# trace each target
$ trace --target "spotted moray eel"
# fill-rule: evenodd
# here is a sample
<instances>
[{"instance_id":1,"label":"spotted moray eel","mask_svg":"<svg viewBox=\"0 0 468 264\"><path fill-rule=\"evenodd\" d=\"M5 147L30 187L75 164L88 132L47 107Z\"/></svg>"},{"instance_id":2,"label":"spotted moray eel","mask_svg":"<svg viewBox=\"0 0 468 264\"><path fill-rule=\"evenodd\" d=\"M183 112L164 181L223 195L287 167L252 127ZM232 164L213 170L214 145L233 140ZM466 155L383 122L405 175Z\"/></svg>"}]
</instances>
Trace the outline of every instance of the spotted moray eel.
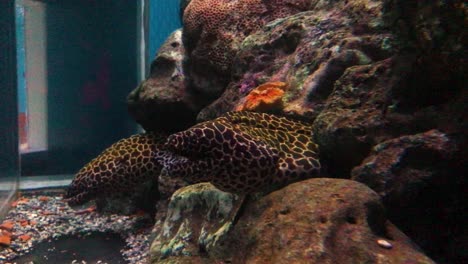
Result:
<instances>
[{"instance_id":1,"label":"spotted moray eel","mask_svg":"<svg viewBox=\"0 0 468 264\"><path fill-rule=\"evenodd\" d=\"M264 113L243 112L230 112L216 119L198 124L189 129L169 136L164 146L172 155L164 156L162 175L172 177L181 177L191 183L204 182L210 182L216 187L221 190L234 193L249 193L273 186L279 186L302 179L317 176L320 170L320 164L318 158L318 148L312 139L312 125L286 118Z\"/></svg>"},{"instance_id":2,"label":"spotted moray eel","mask_svg":"<svg viewBox=\"0 0 468 264\"><path fill-rule=\"evenodd\" d=\"M128 195L135 191L136 187L147 180L156 180L162 170L161 176L181 178L190 183L209 182L221 190L234 193L252 193L266 187L281 185L298 180L316 176L320 169L317 146L312 140L312 129L310 124L264 113L244 112L230 112L216 119L198 124L184 131L173 134L167 138L154 134L139 134L115 143L90 162L77 173L68 190L66 197L71 205L81 204L101 196Z\"/></svg>"},{"instance_id":3,"label":"spotted moray eel","mask_svg":"<svg viewBox=\"0 0 468 264\"><path fill-rule=\"evenodd\" d=\"M157 134L148 133L150 134L139 134L120 140L112 145L78 171L67 191L65 197L70 205L80 205L98 197L125 196L130 196L141 184L151 180L157 180L161 170L161 165L153 160L164 153L160 147L167 137Z\"/></svg>"}]
</instances>

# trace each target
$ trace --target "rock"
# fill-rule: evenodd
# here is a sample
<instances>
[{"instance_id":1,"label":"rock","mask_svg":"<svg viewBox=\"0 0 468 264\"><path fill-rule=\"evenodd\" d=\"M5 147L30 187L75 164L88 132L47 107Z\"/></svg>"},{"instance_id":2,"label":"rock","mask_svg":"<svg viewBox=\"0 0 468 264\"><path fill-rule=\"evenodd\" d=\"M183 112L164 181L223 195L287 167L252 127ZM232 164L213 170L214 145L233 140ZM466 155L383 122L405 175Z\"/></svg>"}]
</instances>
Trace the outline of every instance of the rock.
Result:
<instances>
[{"instance_id":1,"label":"rock","mask_svg":"<svg viewBox=\"0 0 468 264\"><path fill-rule=\"evenodd\" d=\"M186 8L191 1L192 0L180 0L180 7L179 9L181 21L183 19L183 15Z\"/></svg>"},{"instance_id":2,"label":"rock","mask_svg":"<svg viewBox=\"0 0 468 264\"><path fill-rule=\"evenodd\" d=\"M241 210L235 209L242 200L236 200L235 196L221 192L206 183L186 187L173 194L165 222L159 224L150 254L152 263L187 263L200 259L206 263L234 262L239 263L427 263L435 263L427 257L401 232L385 218L385 212L377 194L362 184L348 180L318 178L292 184L257 200L247 199Z\"/></svg>"},{"instance_id":3,"label":"rock","mask_svg":"<svg viewBox=\"0 0 468 264\"><path fill-rule=\"evenodd\" d=\"M282 113L303 116L313 120L323 108L324 101L333 89L334 83L344 72L348 68L355 65L367 64L388 58L397 50L394 37L386 30L380 16L382 8L382 3L374 1L339 1L332 4L315 5L310 11L300 13L273 21L253 33L244 39L233 61L231 81L227 86L226 91L211 105L202 110L198 118L202 120L210 119L226 111L231 111L255 86L271 81L279 81L287 83L289 87L284 97L285 108ZM357 18L357 14L351 11L360 12L361 16Z\"/></svg>"},{"instance_id":4,"label":"rock","mask_svg":"<svg viewBox=\"0 0 468 264\"><path fill-rule=\"evenodd\" d=\"M20 241L24 243L25 242L29 241L31 238L31 236L27 234L23 234L25 235L22 235L18 237Z\"/></svg>"},{"instance_id":5,"label":"rock","mask_svg":"<svg viewBox=\"0 0 468 264\"><path fill-rule=\"evenodd\" d=\"M184 23L183 41L187 51L188 59L184 66L184 70L187 75L190 87L205 96L213 100L221 94L229 81L233 60L245 37L254 32L270 21L307 10L313 4L308 0L285 0L263 1L251 0L229 1L207 0L191 0L185 10L183 19Z\"/></svg>"},{"instance_id":6,"label":"rock","mask_svg":"<svg viewBox=\"0 0 468 264\"><path fill-rule=\"evenodd\" d=\"M18 222L19 225L23 227L29 225L29 221L26 219L19 219ZM50 214L55 214L52 212L50 212ZM45 215L45 212L44 213Z\"/></svg>"},{"instance_id":7,"label":"rock","mask_svg":"<svg viewBox=\"0 0 468 264\"><path fill-rule=\"evenodd\" d=\"M393 137L385 115L385 108L390 99L389 95L392 84L394 60L390 59L372 64L352 67L345 71L336 83L332 92L328 97L323 109L314 121L314 128L315 138L320 147L321 155L321 160L329 164L329 172L336 177L345 178L350 178L350 172L353 167L358 165L368 154L372 146L381 140Z\"/></svg>"},{"instance_id":8,"label":"rock","mask_svg":"<svg viewBox=\"0 0 468 264\"><path fill-rule=\"evenodd\" d=\"M42 202L46 202L49 201L49 197L43 196L41 196L37 199Z\"/></svg>"},{"instance_id":9,"label":"rock","mask_svg":"<svg viewBox=\"0 0 468 264\"><path fill-rule=\"evenodd\" d=\"M466 112L467 92L461 91L455 96L444 99L434 105L417 105L418 98L413 98L412 107L399 94L403 86L407 90L423 88L416 85L404 86L413 77L422 81L423 77L403 74L410 68L416 72L418 64L403 57L395 57L390 59L369 65L356 66L346 70L336 83L333 91L327 99L325 106L314 122L315 141L319 144L322 163L334 177L359 179L384 196L390 219L438 262L455 263L460 258L464 258L459 249L468 243L461 233L465 233L463 216L468 209L463 201L467 200L466 194L467 182L463 175L467 175L463 164L467 164L467 137L464 131L468 121L461 113ZM435 232L433 223L437 223L440 232ZM377 159L374 165L368 164L373 159ZM437 128L438 132L424 133ZM452 143L443 134L450 135Z\"/></svg>"},{"instance_id":10,"label":"rock","mask_svg":"<svg viewBox=\"0 0 468 264\"><path fill-rule=\"evenodd\" d=\"M208 183L201 183L182 188L175 192L171 198L168 208L168 212L163 224L157 224L153 230L156 237L151 246L150 253L151 260L156 263L168 257L175 256L198 256L200 250L204 251L209 250L215 246L220 237L225 236L232 226L232 222L241 204L242 199L232 194L220 191Z\"/></svg>"},{"instance_id":11,"label":"rock","mask_svg":"<svg viewBox=\"0 0 468 264\"><path fill-rule=\"evenodd\" d=\"M19 206L17 205L27 204L29 201L29 199L22 197L19 198L19 199L13 202L12 202L11 206L14 207Z\"/></svg>"},{"instance_id":12,"label":"rock","mask_svg":"<svg viewBox=\"0 0 468 264\"><path fill-rule=\"evenodd\" d=\"M390 249L394 247L393 246L391 243L384 239L378 239L377 242L378 245L386 249Z\"/></svg>"},{"instance_id":13,"label":"rock","mask_svg":"<svg viewBox=\"0 0 468 264\"><path fill-rule=\"evenodd\" d=\"M11 231L12 230L14 226L14 222L12 221L7 220L5 221L0 225L0 229L8 231Z\"/></svg>"},{"instance_id":14,"label":"rock","mask_svg":"<svg viewBox=\"0 0 468 264\"><path fill-rule=\"evenodd\" d=\"M431 130L424 133L401 137L383 142L375 146L369 156L358 166L353 169L352 174L352 179L366 184L379 194L384 200L402 204L407 204L424 190L432 181L437 181L436 177L447 177L445 169L455 153L455 146L448 136L436 130Z\"/></svg>"},{"instance_id":15,"label":"rock","mask_svg":"<svg viewBox=\"0 0 468 264\"><path fill-rule=\"evenodd\" d=\"M158 54L151 65L151 70L149 78L144 81L134 90L128 95L127 102L129 113L146 131L171 132L182 130L194 124L196 115L198 111L197 103L192 100L190 93L186 88L185 81L185 75L182 69L182 63L185 51L181 39L181 30L179 29L170 35L158 52Z\"/></svg>"},{"instance_id":16,"label":"rock","mask_svg":"<svg viewBox=\"0 0 468 264\"><path fill-rule=\"evenodd\" d=\"M173 193L179 189L188 185L187 182L183 181L182 179L175 177L167 177L163 174L160 174L158 178L158 187L161 200L162 199L169 199L173 194Z\"/></svg>"},{"instance_id":17,"label":"rock","mask_svg":"<svg viewBox=\"0 0 468 264\"><path fill-rule=\"evenodd\" d=\"M460 26L466 22L466 8L460 0L449 3L442 1L412 3L399 1L375 1L375 5L382 5L381 13L376 14L384 26L383 30L390 35L389 41L382 41L382 47L388 47L387 54L365 66L349 68L334 84L333 90L326 100L325 106L316 120L316 130L317 140L322 147L324 158L338 170L331 172L336 177L348 178L351 169L361 163L373 146L387 140L404 135L421 133L435 128L447 133L462 133L468 122L467 116L460 113L467 112L467 90L463 89L466 70L466 63L462 61L466 56L466 49L461 48L462 39L466 39L466 33ZM378 36L370 31L372 37ZM348 155L351 149L354 155ZM353 32L359 29L355 26Z\"/></svg>"},{"instance_id":18,"label":"rock","mask_svg":"<svg viewBox=\"0 0 468 264\"><path fill-rule=\"evenodd\" d=\"M5 246L9 247L11 244L11 234L9 234L1 233L0 236L0 244L1 246Z\"/></svg>"},{"instance_id":19,"label":"rock","mask_svg":"<svg viewBox=\"0 0 468 264\"><path fill-rule=\"evenodd\" d=\"M431 130L426 132L397 138L385 141L375 146L370 154L361 164L352 170L352 178L366 184L381 195L392 220L396 224L419 245L430 252L438 252L434 257L442 263L455 263L466 256L457 252L463 252L463 248L468 245L468 241L466 237L466 221L468 209L466 202L468 198L466 191L468 187L466 176L457 158L460 154L458 149L457 140L451 136L436 130Z\"/></svg>"}]
</instances>

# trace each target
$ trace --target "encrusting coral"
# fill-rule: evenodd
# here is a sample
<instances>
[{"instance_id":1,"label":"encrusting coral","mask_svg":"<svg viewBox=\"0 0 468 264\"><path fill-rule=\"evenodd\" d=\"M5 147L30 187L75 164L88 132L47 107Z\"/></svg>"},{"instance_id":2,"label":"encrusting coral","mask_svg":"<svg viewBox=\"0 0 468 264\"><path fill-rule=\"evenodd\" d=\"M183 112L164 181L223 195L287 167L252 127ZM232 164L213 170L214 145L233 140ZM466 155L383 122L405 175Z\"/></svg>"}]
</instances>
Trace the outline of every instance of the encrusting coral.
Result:
<instances>
[{"instance_id":1,"label":"encrusting coral","mask_svg":"<svg viewBox=\"0 0 468 264\"><path fill-rule=\"evenodd\" d=\"M196 89L208 94L219 94L224 88L230 72L233 60L243 40L249 35L273 20L308 10L312 4L310 0L273 0L267 1L255 0L222 1L216 0L192 0L185 9L183 17L183 40L188 56L188 60L184 67L184 72L191 76L190 80Z\"/></svg>"},{"instance_id":2,"label":"encrusting coral","mask_svg":"<svg viewBox=\"0 0 468 264\"><path fill-rule=\"evenodd\" d=\"M281 109L283 108L283 104L282 99L288 84L282 82L268 82L257 87L248 94L240 105L237 106L236 111L240 111L244 110L262 112L267 112L272 110Z\"/></svg>"}]
</instances>

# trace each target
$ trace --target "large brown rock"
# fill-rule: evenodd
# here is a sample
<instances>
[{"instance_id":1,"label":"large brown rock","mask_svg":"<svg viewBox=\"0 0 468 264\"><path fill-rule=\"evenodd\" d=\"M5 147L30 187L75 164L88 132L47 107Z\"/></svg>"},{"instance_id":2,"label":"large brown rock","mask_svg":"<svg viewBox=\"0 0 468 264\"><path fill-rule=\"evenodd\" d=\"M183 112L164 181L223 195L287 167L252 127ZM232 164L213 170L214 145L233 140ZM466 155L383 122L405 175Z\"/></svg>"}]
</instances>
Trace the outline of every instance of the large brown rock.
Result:
<instances>
[{"instance_id":1,"label":"large brown rock","mask_svg":"<svg viewBox=\"0 0 468 264\"><path fill-rule=\"evenodd\" d=\"M436 130L431 130L424 133L414 135L404 136L394 139L382 142L374 147L371 153L361 164L352 170L352 179L364 183L378 193L384 200L393 200L400 203L408 203L423 190L425 186L431 184L431 181L437 181L437 177L449 177L447 167L453 158L455 151L454 144L448 136Z\"/></svg>"},{"instance_id":2,"label":"large brown rock","mask_svg":"<svg viewBox=\"0 0 468 264\"><path fill-rule=\"evenodd\" d=\"M467 57L467 7L463 0L410 1L402 0L300 1L233 1L193 0L187 7L184 22L187 60L184 66L188 85L186 89L197 98L197 108L209 104L198 115L198 120L208 120L235 109L256 86L272 81L280 81L289 84L282 99L280 114L297 116L314 124L314 137L320 148L322 165L329 176L340 178L354 177L369 185L382 195L391 220L422 247L432 257L442 263L462 263L467 257L463 247L467 245L466 210L466 181L468 114L468 91L466 87ZM288 5L286 13L276 16L272 7L281 10L283 4ZM435 137L440 149L430 148ZM443 137L449 138L449 143L443 143ZM408 163L397 163L398 158Z\"/></svg>"},{"instance_id":3,"label":"large brown rock","mask_svg":"<svg viewBox=\"0 0 468 264\"><path fill-rule=\"evenodd\" d=\"M463 263L468 257L462 248L468 247L468 229L466 225L467 211L466 199L467 171L468 92L466 88L466 47L466 30L461 29L466 23L466 6L459 1L446 2L442 1L384 1L383 19L399 47L389 59L349 68L335 81L333 90L326 99L324 106L314 121L316 142L320 145L322 164L328 168L328 173L336 177L349 178L353 169L353 177L369 185L382 195L391 220L439 263ZM436 129L440 132L427 132Z\"/></svg>"},{"instance_id":4,"label":"large brown rock","mask_svg":"<svg viewBox=\"0 0 468 264\"><path fill-rule=\"evenodd\" d=\"M183 20L184 28L183 39L187 52L187 61L183 67L189 77L188 81L191 88L214 100L220 95L229 81L233 60L244 38L267 23L276 19L307 10L316 1L304 0L272 0L268 1L254 0L224 1L214 0L192 0L185 9Z\"/></svg>"},{"instance_id":5,"label":"large brown rock","mask_svg":"<svg viewBox=\"0 0 468 264\"><path fill-rule=\"evenodd\" d=\"M338 177L349 178L349 173L352 168L360 163L367 155L373 145L383 138L391 137L392 132L385 117L385 109L389 99L389 90L392 86L392 70L393 60L389 59L369 65L357 66L347 69L337 82L333 91L328 97L323 109L314 122L315 140L319 144L322 155L321 159L330 164L329 172Z\"/></svg>"},{"instance_id":6,"label":"large brown rock","mask_svg":"<svg viewBox=\"0 0 468 264\"><path fill-rule=\"evenodd\" d=\"M388 58L398 50L398 45L382 19L383 4L379 1L309 1L308 11L289 16L273 21L251 33L240 45L236 55L232 61L231 81L220 98L204 109L199 115L200 120L210 119L224 112L233 110L251 90L257 86L269 81L280 81L288 84L288 88L283 98L284 108L281 113L303 116L312 120L323 110L324 101L332 91L335 81L351 66L368 64Z\"/></svg>"},{"instance_id":7,"label":"large brown rock","mask_svg":"<svg viewBox=\"0 0 468 264\"><path fill-rule=\"evenodd\" d=\"M127 102L129 112L134 119L147 131L170 132L180 131L194 124L196 115L199 109L193 99L185 84L185 76L182 69L182 64L185 54L185 50L181 40L182 33L180 29L171 34L166 41L161 47L151 65L150 76L128 95Z\"/></svg>"},{"instance_id":8,"label":"large brown rock","mask_svg":"<svg viewBox=\"0 0 468 264\"><path fill-rule=\"evenodd\" d=\"M242 200L233 195L224 193L207 184L200 184L186 187L175 193L171 200L168 213L164 223L157 224L157 236L152 245L151 250L152 263L217 263L221 262L242 263L435 263L427 257L402 233L386 219L384 210L378 195L364 185L350 180L326 179L321 178L295 183L257 200L248 200L241 211L239 207Z\"/></svg>"},{"instance_id":9,"label":"large brown rock","mask_svg":"<svg viewBox=\"0 0 468 264\"><path fill-rule=\"evenodd\" d=\"M431 130L426 132L413 135L404 136L386 141L375 146L370 154L361 164L352 170L352 178L368 185L382 197L390 218L396 224L419 245L431 252L438 253L434 256L442 263L461 263L463 259L467 257L463 252L468 245L467 228L465 223L468 216L468 200L466 170L463 172L462 166L456 158L460 151L457 147L457 139L450 135L444 134L437 130ZM436 233L430 230L438 230Z\"/></svg>"}]
</instances>

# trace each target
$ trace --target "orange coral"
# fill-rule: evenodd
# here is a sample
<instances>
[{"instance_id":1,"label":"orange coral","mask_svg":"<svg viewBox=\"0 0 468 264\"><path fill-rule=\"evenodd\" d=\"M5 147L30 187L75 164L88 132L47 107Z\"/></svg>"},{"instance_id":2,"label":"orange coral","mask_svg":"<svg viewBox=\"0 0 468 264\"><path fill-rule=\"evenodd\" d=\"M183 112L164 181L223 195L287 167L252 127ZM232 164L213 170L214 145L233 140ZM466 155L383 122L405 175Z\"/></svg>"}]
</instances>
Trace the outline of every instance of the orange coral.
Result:
<instances>
[{"instance_id":1,"label":"orange coral","mask_svg":"<svg viewBox=\"0 0 468 264\"><path fill-rule=\"evenodd\" d=\"M240 111L245 110L252 111L265 112L276 109L279 109L283 107L282 97L287 86L287 84L283 82L268 82L257 87L248 94L245 98L242 104L237 107L235 111Z\"/></svg>"}]
</instances>

